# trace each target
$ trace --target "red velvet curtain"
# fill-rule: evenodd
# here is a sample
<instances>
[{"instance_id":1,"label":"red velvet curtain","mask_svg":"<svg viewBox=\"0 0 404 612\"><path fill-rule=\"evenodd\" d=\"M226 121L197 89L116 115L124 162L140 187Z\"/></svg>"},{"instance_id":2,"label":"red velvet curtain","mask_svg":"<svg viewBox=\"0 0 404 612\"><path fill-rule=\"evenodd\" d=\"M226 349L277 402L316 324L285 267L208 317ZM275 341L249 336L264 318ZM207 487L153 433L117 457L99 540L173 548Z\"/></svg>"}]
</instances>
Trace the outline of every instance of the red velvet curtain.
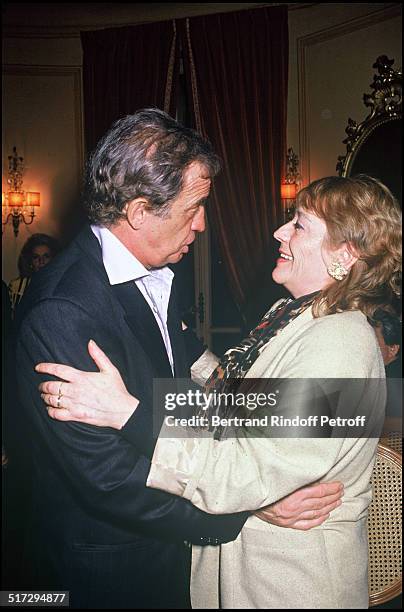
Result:
<instances>
[{"instance_id":1,"label":"red velvet curtain","mask_svg":"<svg viewBox=\"0 0 404 612\"><path fill-rule=\"evenodd\" d=\"M94 31L81 32L83 55L84 110L86 147L88 151L92 150L101 136L109 129L113 121L128 114L132 114L138 109L155 106L175 115L176 98L175 91L178 78L178 49L175 21L165 21L156 23L106 29Z\"/></svg>"},{"instance_id":2,"label":"red velvet curtain","mask_svg":"<svg viewBox=\"0 0 404 612\"><path fill-rule=\"evenodd\" d=\"M287 89L288 75L288 33L287 6L254 9L182 20L180 26L186 76L191 84L193 105L197 128L209 138L222 159L224 169L216 180L209 208L209 215L226 263L230 284L237 302L242 308L262 283L263 272L270 270L275 258L272 232L282 221L280 186L286 151Z\"/></svg>"}]
</instances>

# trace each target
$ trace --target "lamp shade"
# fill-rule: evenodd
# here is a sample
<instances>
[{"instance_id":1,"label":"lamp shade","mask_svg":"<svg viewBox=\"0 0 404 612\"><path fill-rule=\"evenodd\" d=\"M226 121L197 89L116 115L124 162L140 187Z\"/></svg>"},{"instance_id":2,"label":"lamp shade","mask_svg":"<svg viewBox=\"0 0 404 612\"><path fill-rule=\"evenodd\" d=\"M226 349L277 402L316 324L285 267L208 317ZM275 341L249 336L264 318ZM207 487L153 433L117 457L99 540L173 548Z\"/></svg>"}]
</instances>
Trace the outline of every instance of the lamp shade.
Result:
<instances>
[{"instance_id":1,"label":"lamp shade","mask_svg":"<svg viewBox=\"0 0 404 612\"><path fill-rule=\"evenodd\" d=\"M40 193L38 192L27 192L26 195L26 202L27 206L40 206Z\"/></svg>"},{"instance_id":2,"label":"lamp shade","mask_svg":"<svg viewBox=\"0 0 404 612\"><path fill-rule=\"evenodd\" d=\"M292 200L296 198L296 184L294 183L282 183L281 186L281 199L290 199Z\"/></svg>"},{"instance_id":3,"label":"lamp shade","mask_svg":"<svg viewBox=\"0 0 404 612\"><path fill-rule=\"evenodd\" d=\"M24 203L24 194L21 192L9 191L7 195L8 195L8 205L11 207L22 207Z\"/></svg>"}]
</instances>

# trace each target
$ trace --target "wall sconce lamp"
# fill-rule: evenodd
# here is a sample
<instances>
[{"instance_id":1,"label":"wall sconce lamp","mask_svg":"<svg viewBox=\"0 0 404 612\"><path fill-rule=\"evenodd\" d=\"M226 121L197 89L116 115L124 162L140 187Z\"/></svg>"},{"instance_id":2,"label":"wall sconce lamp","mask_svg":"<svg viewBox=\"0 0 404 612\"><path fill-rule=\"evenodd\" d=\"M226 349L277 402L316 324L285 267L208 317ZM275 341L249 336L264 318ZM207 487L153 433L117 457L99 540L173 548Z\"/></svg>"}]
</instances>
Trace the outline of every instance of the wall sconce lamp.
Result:
<instances>
[{"instance_id":1,"label":"wall sconce lamp","mask_svg":"<svg viewBox=\"0 0 404 612\"><path fill-rule=\"evenodd\" d=\"M296 198L297 193L302 180L298 170L299 158L294 152L292 148L288 148L286 158L286 175L281 184L281 197L284 209L284 218L286 222L293 218Z\"/></svg>"},{"instance_id":2,"label":"wall sconce lamp","mask_svg":"<svg viewBox=\"0 0 404 612\"><path fill-rule=\"evenodd\" d=\"M23 157L18 156L16 147L13 147L13 155L8 156L9 164L7 182L9 186L7 193L2 192L2 216L5 215L5 221L1 220L4 227L11 220L13 225L14 235L18 237L19 226L22 221L25 225L29 225L33 222L35 215L35 208L40 206L40 192L25 192L22 188L23 180L22 176L24 167L24 162ZM28 221L26 216L31 217Z\"/></svg>"}]
</instances>

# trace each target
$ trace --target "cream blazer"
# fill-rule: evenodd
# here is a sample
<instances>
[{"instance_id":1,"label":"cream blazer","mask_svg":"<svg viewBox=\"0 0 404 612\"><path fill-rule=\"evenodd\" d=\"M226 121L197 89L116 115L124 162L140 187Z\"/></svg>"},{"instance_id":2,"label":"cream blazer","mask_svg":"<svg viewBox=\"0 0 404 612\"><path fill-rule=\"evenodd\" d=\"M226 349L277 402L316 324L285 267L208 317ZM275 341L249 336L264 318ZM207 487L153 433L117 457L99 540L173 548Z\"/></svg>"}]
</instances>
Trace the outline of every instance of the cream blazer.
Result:
<instances>
[{"instance_id":1,"label":"cream blazer","mask_svg":"<svg viewBox=\"0 0 404 612\"><path fill-rule=\"evenodd\" d=\"M370 481L378 439L344 438L339 439L291 438L242 438L217 440L196 438L184 430L184 438L170 439L167 431L161 432L154 454L147 484L186 498L199 508L210 513L229 513L256 509L277 501L300 487L316 481L342 481L345 486L343 502L321 526L305 531L276 527L251 515L235 541L218 546L192 547L191 599L194 608L255 609L309 609L368 608L368 586L367 575L368 553L366 521L371 495ZM314 319L310 307L295 319L266 345L248 373L248 378L315 378L384 378L384 367L374 332L361 311L347 312ZM363 394L360 401L366 413L382 424L384 417L385 390L383 382Z\"/></svg>"}]
</instances>

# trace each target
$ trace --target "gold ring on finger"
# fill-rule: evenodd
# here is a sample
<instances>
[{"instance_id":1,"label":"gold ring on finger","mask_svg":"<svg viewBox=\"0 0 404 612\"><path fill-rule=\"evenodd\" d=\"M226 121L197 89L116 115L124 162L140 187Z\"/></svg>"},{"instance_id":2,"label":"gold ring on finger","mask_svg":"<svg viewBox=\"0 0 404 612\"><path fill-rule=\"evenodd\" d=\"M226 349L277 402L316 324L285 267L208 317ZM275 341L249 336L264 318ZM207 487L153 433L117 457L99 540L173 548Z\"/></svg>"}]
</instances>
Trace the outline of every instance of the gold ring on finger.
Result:
<instances>
[{"instance_id":1,"label":"gold ring on finger","mask_svg":"<svg viewBox=\"0 0 404 612\"><path fill-rule=\"evenodd\" d=\"M62 396L62 391L61 393L62 389L63 381L61 381L59 387L58 394L58 398L59 400Z\"/></svg>"}]
</instances>

